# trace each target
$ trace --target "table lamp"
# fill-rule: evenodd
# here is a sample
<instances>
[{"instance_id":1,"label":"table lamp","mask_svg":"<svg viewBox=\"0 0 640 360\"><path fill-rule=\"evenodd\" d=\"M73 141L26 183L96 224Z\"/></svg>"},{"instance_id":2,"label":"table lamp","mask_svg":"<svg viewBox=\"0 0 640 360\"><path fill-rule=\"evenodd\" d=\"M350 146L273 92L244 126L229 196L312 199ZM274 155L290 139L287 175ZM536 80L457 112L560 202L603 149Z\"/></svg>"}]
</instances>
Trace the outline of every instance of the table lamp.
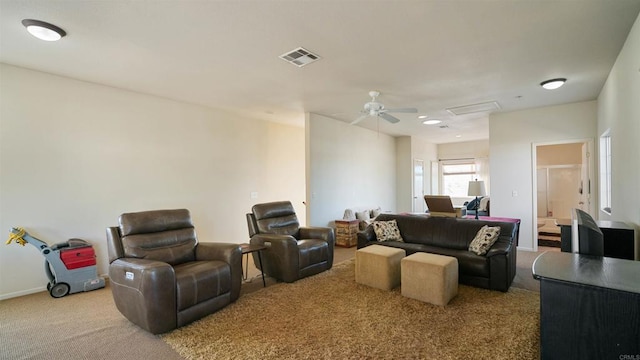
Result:
<instances>
[{"instance_id":1,"label":"table lamp","mask_svg":"<svg viewBox=\"0 0 640 360\"><path fill-rule=\"evenodd\" d=\"M468 190L468 196L475 196L475 218L477 221L478 217L479 202L478 197L481 196L486 196L484 181L478 181L477 179L473 181L469 181Z\"/></svg>"}]
</instances>

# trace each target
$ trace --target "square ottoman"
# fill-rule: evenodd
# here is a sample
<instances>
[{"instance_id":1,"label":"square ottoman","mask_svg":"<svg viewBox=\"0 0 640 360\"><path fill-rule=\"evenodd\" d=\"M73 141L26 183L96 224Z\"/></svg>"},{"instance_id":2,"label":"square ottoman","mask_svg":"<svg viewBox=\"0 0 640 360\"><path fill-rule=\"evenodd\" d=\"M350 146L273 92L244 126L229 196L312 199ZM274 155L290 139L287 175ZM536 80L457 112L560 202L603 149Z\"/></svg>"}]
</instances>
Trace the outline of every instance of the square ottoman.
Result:
<instances>
[{"instance_id":1,"label":"square ottoman","mask_svg":"<svg viewBox=\"0 0 640 360\"><path fill-rule=\"evenodd\" d=\"M356 282L362 284L384 290L391 290L399 285L401 276L400 271L401 261L406 255L405 250L386 246L376 245L372 245L367 247L357 250L355 256L356 264L355 276Z\"/></svg>"},{"instance_id":2,"label":"square ottoman","mask_svg":"<svg viewBox=\"0 0 640 360\"><path fill-rule=\"evenodd\" d=\"M401 264L401 281L402 283L401 292L403 296L430 303L436 305L444 306L457 294L458 288L458 262L456 258L434 254L417 252L402 259Z\"/></svg>"}]
</instances>

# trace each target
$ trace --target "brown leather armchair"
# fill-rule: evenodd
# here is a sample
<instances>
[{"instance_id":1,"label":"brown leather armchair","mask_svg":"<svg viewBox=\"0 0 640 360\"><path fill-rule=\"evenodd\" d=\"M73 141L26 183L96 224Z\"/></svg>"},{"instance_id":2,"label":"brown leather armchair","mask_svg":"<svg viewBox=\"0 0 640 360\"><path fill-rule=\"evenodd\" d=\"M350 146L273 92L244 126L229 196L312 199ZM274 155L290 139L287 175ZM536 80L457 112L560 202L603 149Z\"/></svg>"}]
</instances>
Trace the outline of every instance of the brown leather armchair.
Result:
<instances>
[{"instance_id":1,"label":"brown leather armchair","mask_svg":"<svg viewBox=\"0 0 640 360\"><path fill-rule=\"evenodd\" d=\"M161 210L122 214L119 218L119 226L107 228L110 285L115 303L118 309L127 319L153 334L163 333L185 325L220 309L237 299L240 291L242 274L241 250L238 244L213 243L199 243L188 209Z\"/></svg>"},{"instance_id":2,"label":"brown leather armchair","mask_svg":"<svg viewBox=\"0 0 640 360\"><path fill-rule=\"evenodd\" d=\"M302 278L320 273L331 268L333 264L333 260L335 239L333 229L321 227L300 227L292 204L288 201L282 201L254 205L251 213L246 214L251 244L265 245L267 249L262 251L262 270L267 274L279 280L290 283ZM259 260L254 252L254 262L256 267L260 268Z\"/></svg>"}]
</instances>

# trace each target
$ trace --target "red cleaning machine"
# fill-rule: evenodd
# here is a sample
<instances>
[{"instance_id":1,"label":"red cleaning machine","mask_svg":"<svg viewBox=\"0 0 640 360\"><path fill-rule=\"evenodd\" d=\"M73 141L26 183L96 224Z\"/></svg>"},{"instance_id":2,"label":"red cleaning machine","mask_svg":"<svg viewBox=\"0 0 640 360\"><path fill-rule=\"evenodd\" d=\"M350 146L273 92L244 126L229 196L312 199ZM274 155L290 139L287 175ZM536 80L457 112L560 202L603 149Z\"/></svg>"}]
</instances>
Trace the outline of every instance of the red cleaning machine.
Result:
<instances>
[{"instance_id":1,"label":"red cleaning machine","mask_svg":"<svg viewBox=\"0 0 640 360\"><path fill-rule=\"evenodd\" d=\"M6 244L9 244L13 241L23 246L28 243L37 248L45 258L45 271L49 281L47 288L52 297L59 298L71 293L94 290L105 286L105 280L97 275L97 268L95 252L93 248L87 241L80 239L71 239L66 242L56 244L50 247L44 242L30 235L23 228L12 228Z\"/></svg>"}]
</instances>

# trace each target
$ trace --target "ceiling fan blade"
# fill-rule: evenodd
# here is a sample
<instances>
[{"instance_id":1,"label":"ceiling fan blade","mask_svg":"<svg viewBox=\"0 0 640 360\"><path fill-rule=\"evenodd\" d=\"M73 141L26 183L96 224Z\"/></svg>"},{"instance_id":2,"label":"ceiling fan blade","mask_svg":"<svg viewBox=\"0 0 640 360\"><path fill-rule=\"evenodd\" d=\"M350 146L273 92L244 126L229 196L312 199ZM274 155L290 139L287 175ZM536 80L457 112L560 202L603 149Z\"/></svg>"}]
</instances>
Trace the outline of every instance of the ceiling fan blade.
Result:
<instances>
[{"instance_id":1,"label":"ceiling fan blade","mask_svg":"<svg viewBox=\"0 0 640 360\"><path fill-rule=\"evenodd\" d=\"M350 123L350 125L354 125L358 123L368 117L370 115L366 114L368 115L363 115L358 118Z\"/></svg>"},{"instance_id":2,"label":"ceiling fan blade","mask_svg":"<svg viewBox=\"0 0 640 360\"><path fill-rule=\"evenodd\" d=\"M379 115L378 116L390 122L391 123L398 123L400 120L397 118L389 114L385 113L379 113Z\"/></svg>"},{"instance_id":3,"label":"ceiling fan blade","mask_svg":"<svg viewBox=\"0 0 640 360\"><path fill-rule=\"evenodd\" d=\"M419 111L415 108L397 108L393 109L387 109L383 110L386 112L401 113L416 113Z\"/></svg>"}]
</instances>

